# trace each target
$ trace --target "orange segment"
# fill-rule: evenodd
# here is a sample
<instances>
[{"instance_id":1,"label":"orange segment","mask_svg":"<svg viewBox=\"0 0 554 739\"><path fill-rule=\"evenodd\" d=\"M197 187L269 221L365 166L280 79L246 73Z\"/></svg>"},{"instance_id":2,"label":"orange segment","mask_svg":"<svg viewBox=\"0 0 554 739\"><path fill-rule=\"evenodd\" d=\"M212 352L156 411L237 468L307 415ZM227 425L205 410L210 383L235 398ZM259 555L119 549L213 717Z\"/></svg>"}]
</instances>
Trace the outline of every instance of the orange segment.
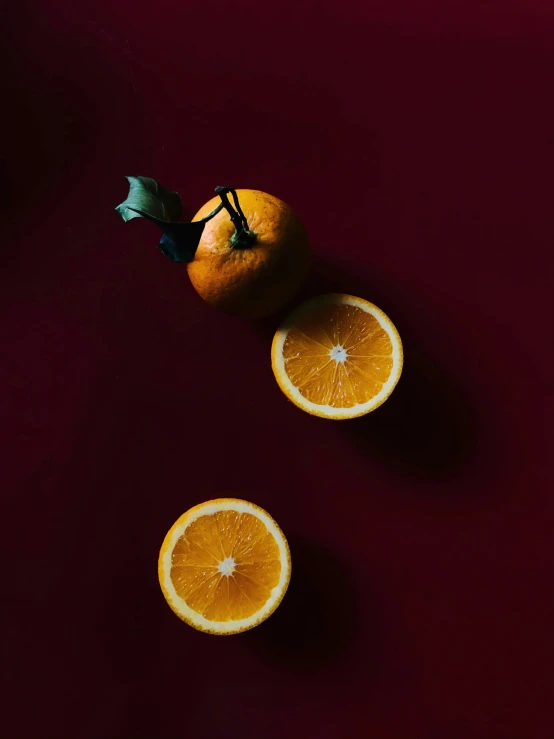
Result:
<instances>
[{"instance_id":1,"label":"orange segment","mask_svg":"<svg viewBox=\"0 0 554 739\"><path fill-rule=\"evenodd\" d=\"M308 412L328 418L351 418L374 410L390 395L400 375L402 364L402 347L399 335L389 318L378 308L367 301L347 295L333 294L320 297L303 305L289 317L276 333L272 348L272 366L279 385L290 400Z\"/></svg>"},{"instance_id":2,"label":"orange segment","mask_svg":"<svg viewBox=\"0 0 554 739\"><path fill-rule=\"evenodd\" d=\"M279 528L267 513L250 503L233 499L221 499L203 504L190 510L179 519L167 535L160 555L159 574L163 592L170 605L180 617L197 628L215 633L234 633L254 626L269 615L283 596L290 576L290 557L287 544Z\"/></svg>"},{"instance_id":3,"label":"orange segment","mask_svg":"<svg viewBox=\"0 0 554 739\"><path fill-rule=\"evenodd\" d=\"M177 593L197 612L212 620L225 621L247 618L257 611L268 599L272 589L278 584L281 567L277 544L262 522L251 514L232 511L223 511L200 517L190 525L176 543L172 556L171 578ZM219 570L220 563L233 559L233 577L224 574Z\"/></svg>"}]
</instances>

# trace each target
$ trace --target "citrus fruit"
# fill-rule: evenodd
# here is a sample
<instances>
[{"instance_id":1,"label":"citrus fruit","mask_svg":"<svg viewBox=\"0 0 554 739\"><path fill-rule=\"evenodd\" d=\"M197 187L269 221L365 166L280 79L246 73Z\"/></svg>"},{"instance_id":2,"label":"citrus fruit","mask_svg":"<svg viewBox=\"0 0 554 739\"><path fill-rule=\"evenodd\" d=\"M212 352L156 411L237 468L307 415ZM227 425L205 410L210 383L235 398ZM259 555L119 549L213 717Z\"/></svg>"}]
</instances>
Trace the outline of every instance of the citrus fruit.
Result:
<instances>
[{"instance_id":1,"label":"citrus fruit","mask_svg":"<svg viewBox=\"0 0 554 739\"><path fill-rule=\"evenodd\" d=\"M377 307L364 299L342 294L327 294L304 303L288 317L276 332L272 346L272 366L277 382L287 398L300 408L314 415L331 419L348 419L363 415L377 408L389 397L401 374L403 362L403 353L401 339L391 320Z\"/></svg>"},{"instance_id":2,"label":"citrus fruit","mask_svg":"<svg viewBox=\"0 0 554 739\"><path fill-rule=\"evenodd\" d=\"M288 544L280 528L267 512L254 504L233 498L222 498L200 504L184 513L169 530L161 548L158 567L159 581L166 600L177 616L196 629L213 634L234 634L253 628L269 617L279 605L287 589L291 571L291 562Z\"/></svg>"},{"instance_id":3,"label":"citrus fruit","mask_svg":"<svg viewBox=\"0 0 554 739\"><path fill-rule=\"evenodd\" d=\"M309 264L309 245L306 232L299 218L291 208L278 198L258 190L238 189L236 194L252 236L242 242L233 239L238 230L224 209L206 223L193 260L187 266L189 277L195 289L203 299L226 312L251 317L262 317L274 312L293 298L306 277ZM220 200L216 197L204 205L193 218L193 222L199 221L215 209Z\"/></svg>"},{"instance_id":4,"label":"citrus fruit","mask_svg":"<svg viewBox=\"0 0 554 739\"><path fill-rule=\"evenodd\" d=\"M195 289L204 300L225 312L250 317L263 317L277 310L292 299L307 275L310 247L304 226L292 208L279 199L262 191L249 189L235 190L228 187L216 187L217 196L204 205L190 222L181 222L182 204L178 193L166 189L149 177L127 177L129 188L128 198L115 209L126 222L141 217L154 222L163 232L159 247L163 254L175 262L186 263L189 277Z\"/></svg>"}]
</instances>

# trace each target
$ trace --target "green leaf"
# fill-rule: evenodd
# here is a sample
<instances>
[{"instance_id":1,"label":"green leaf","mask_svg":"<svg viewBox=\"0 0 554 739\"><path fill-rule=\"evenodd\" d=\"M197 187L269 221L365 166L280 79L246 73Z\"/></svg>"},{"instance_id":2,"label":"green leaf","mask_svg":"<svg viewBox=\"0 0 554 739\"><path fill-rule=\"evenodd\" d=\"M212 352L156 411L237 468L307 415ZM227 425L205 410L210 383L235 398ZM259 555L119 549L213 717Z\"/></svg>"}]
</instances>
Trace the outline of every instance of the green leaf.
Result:
<instances>
[{"instance_id":1,"label":"green leaf","mask_svg":"<svg viewBox=\"0 0 554 739\"><path fill-rule=\"evenodd\" d=\"M145 217L165 222L174 222L179 220L182 214L182 205L179 193L168 190L149 177L135 176L126 177L129 183L129 192L126 200L115 208L122 218L126 222L138 217Z\"/></svg>"},{"instance_id":2,"label":"green leaf","mask_svg":"<svg viewBox=\"0 0 554 739\"><path fill-rule=\"evenodd\" d=\"M127 199L115 209L126 223L139 216L153 222L164 233L158 246L164 255L173 261L185 263L193 260L205 226L205 220L194 222L178 222L182 214L182 208L181 199L178 193L168 190L160 185L154 180L147 177L127 177L130 187Z\"/></svg>"}]
</instances>

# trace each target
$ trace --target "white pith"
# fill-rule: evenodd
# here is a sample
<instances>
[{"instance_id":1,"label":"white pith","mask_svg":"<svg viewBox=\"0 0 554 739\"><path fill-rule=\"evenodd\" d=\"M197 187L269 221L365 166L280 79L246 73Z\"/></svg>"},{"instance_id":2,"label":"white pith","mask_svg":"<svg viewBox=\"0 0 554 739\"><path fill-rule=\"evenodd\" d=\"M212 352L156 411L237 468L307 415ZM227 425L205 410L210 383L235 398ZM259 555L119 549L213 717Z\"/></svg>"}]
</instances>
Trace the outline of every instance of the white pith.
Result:
<instances>
[{"instance_id":1,"label":"white pith","mask_svg":"<svg viewBox=\"0 0 554 739\"><path fill-rule=\"evenodd\" d=\"M342 345L338 344L331 349L330 354L331 358L338 363L344 363L349 355L346 350Z\"/></svg>"},{"instance_id":2,"label":"white pith","mask_svg":"<svg viewBox=\"0 0 554 739\"><path fill-rule=\"evenodd\" d=\"M236 564L235 560L231 557L226 557L223 561L219 562L218 567L218 571L223 575L228 577L232 575L235 569Z\"/></svg>"}]
</instances>

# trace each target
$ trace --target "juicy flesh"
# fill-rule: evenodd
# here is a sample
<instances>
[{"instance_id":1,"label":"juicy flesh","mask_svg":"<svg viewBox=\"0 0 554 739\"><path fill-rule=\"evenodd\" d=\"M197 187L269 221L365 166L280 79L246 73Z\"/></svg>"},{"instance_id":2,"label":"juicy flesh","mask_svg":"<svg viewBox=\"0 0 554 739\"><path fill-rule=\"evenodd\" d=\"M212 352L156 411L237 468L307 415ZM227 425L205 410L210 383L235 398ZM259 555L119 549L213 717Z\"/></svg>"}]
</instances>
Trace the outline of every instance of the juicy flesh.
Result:
<instances>
[{"instance_id":1,"label":"juicy flesh","mask_svg":"<svg viewBox=\"0 0 554 739\"><path fill-rule=\"evenodd\" d=\"M369 401L378 394L389 377L393 366L391 341L387 332L372 315L353 305L340 304L319 306L310 314L302 318L288 332L283 349L286 372L291 382L306 399L314 403L340 408L347 408Z\"/></svg>"},{"instance_id":2,"label":"juicy flesh","mask_svg":"<svg viewBox=\"0 0 554 739\"><path fill-rule=\"evenodd\" d=\"M233 511L222 511L209 515L201 516L190 524L175 545L172 555L171 578L176 591L192 609L212 621L222 622L250 617L262 608L279 582L281 567L278 545L262 521L252 514Z\"/></svg>"}]
</instances>

